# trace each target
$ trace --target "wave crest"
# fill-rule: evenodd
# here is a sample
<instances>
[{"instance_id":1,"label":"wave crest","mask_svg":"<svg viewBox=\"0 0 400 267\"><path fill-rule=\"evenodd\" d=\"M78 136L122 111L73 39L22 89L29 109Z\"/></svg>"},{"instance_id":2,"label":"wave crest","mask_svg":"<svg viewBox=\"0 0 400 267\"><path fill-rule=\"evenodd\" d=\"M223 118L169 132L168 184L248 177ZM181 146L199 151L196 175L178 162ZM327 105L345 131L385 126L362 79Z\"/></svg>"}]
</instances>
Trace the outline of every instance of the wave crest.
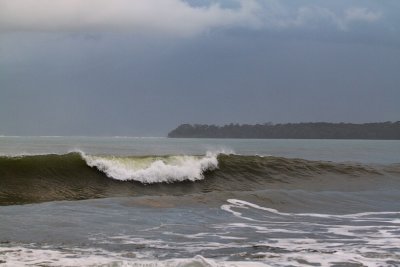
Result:
<instances>
[{"instance_id":1,"label":"wave crest","mask_svg":"<svg viewBox=\"0 0 400 267\"><path fill-rule=\"evenodd\" d=\"M88 166L97 168L100 171L104 173L109 177L118 180L125 181L134 180L145 184L178 182L187 180L192 181L200 180L204 179L204 172L218 168L218 153L214 153L208 152L205 156L201 157L197 156L189 156L185 155L181 156L147 157L132 157L98 156L92 156L81 153L82 158L85 160Z\"/></svg>"}]
</instances>

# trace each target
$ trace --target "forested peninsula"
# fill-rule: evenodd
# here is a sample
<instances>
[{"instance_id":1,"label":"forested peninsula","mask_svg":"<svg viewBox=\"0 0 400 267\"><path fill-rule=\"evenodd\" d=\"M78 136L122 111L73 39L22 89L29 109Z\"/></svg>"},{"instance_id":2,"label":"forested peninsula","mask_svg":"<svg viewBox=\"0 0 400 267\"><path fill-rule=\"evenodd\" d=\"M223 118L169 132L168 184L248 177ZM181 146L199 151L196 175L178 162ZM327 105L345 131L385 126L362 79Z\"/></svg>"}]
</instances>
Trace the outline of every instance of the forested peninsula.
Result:
<instances>
[{"instance_id":1,"label":"forested peninsula","mask_svg":"<svg viewBox=\"0 0 400 267\"><path fill-rule=\"evenodd\" d=\"M230 124L222 126L199 124L182 124L168 134L168 138L238 138L261 139L362 139L385 140L400 140L400 121L395 122L384 122L357 124L351 123L330 123L324 122L302 123L296 123L276 124L270 123L250 125L248 124Z\"/></svg>"}]
</instances>

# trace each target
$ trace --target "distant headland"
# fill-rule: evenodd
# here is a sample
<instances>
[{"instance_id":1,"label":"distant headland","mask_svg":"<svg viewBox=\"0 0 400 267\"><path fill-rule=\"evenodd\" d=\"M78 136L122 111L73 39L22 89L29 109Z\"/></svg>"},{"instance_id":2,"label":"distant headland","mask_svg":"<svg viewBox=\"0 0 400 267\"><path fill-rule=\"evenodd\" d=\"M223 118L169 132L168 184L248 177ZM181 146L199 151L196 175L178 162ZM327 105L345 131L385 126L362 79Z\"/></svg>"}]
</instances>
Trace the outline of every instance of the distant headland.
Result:
<instances>
[{"instance_id":1,"label":"distant headland","mask_svg":"<svg viewBox=\"0 0 400 267\"><path fill-rule=\"evenodd\" d=\"M261 139L361 139L384 140L400 140L400 121L395 122L382 122L358 124L350 123L330 123L324 122L296 123L276 124L270 123L250 125L248 124L230 124L222 126L199 124L182 124L167 134L169 138L238 138Z\"/></svg>"}]
</instances>

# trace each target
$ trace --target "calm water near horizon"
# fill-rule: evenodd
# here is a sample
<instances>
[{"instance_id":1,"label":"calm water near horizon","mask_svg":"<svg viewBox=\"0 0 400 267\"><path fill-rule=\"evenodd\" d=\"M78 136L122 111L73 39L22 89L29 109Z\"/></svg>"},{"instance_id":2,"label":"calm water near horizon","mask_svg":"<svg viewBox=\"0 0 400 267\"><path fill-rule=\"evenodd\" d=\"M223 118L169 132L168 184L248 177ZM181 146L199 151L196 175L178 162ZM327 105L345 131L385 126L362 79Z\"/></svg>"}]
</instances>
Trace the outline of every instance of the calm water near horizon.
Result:
<instances>
[{"instance_id":1,"label":"calm water near horizon","mask_svg":"<svg viewBox=\"0 0 400 267\"><path fill-rule=\"evenodd\" d=\"M134 155L163 155L186 154L193 155L204 154L208 151L224 151L247 155L269 155L281 157L300 158L315 160L324 160L340 162L351 161L370 163L400 163L400 140L330 140L308 139L202 139L154 137L64 137L60 136L50 137L14 137L0 136L0 155L39 154L55 153L60 154L78 150L91 154Z\"/></svg>"}]
</instances>

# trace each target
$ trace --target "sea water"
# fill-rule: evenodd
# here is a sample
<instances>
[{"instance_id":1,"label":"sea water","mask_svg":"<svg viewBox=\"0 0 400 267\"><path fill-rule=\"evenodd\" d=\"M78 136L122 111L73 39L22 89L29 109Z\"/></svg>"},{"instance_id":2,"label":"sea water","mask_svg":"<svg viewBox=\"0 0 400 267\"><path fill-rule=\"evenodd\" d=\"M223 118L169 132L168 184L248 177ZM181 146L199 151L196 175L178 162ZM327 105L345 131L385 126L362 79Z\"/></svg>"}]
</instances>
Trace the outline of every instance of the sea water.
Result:
<instances>
[{"instance_id":1,"label":"sea water","mask_svg":"<svg viewBox=\"0 0 400 267\"><path fill-rule=\"evenodd\" d=\"M0 137L0 265L9 266L400 266L400 141L338 140L260 140L105 137Z\"/></svg>"}]
</instances>

